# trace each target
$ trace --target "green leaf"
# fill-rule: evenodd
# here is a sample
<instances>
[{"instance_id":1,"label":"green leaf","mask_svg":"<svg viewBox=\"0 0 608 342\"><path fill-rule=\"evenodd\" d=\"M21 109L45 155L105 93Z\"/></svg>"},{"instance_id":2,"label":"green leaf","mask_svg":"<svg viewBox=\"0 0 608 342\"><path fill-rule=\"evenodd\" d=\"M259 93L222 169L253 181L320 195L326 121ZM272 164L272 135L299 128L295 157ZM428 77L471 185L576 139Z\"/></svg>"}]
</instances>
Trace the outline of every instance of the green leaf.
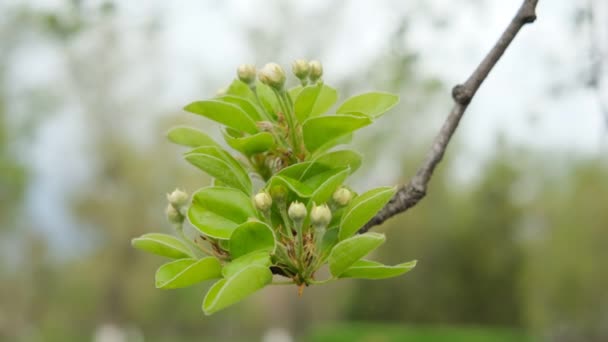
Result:
<instances>
[{"instance_id":1,"label":"green leaf","mask_svg":"<svg viewBox=\"0 0 608 342\"><path fill-rule=\"evenodd\" d=\"M354 96L348 99L337 109L336 113L351 113L356 112L364 114L376 119L396 105L399 101L399 97L393 94L381 92L370 92Z\"/></svg>"},{"instance_id":2,"label":"green leaf","mask_svg":"<svg viewBox=\"0 0 608 342\"><path fill-rule=\"evenodd\" d=\"M392 266L385 265L377 262L366 260L360 260L356 262L339 276L341 278L352 278L375 279L382 279L394 277L401 275L411 270L415 267L417 262L416 260Z\"/></svg>"},{"instance_id":3,"label":"green leaf","mask_svg":"<svg viewBox=\"0 0 608 342\"><path fill-rule=\"evenodd\" d=\"M316 189L336 174L344 170L342 169L329 169L326 171L317 173L306 178L302 183L306 185L312 189Z\"/></svg>"},{"instance_id":4,"label":"green leaf","mask_svg":"<svg viewBox=\"0 0 608 342\"><path fill-rule=\"evenodd\" d=\"M263 250L258 250L239 257L226 264L222 270L222 273L225 278L228 278L237 273L244 268L254 265L268 267L271 265L271 260L270 256L269 251Z\"/></svg>"},{"instance_id":5,"label":"green leaf","mask_svg":"<svg viewBox=\"0 0 608 342\"><path fill-rule=\"evenodd\" d=\"M313 192L313 189L307 185L299 181L289 177L274 175L268 182L266 187L267 191L276 186L280 185L284 186L292 192L298 196L302 198L307 198L311 196Z\"/></svg>"},{"instance_id":6,"label":"green leaf","mask_svg":"<svg viewBox=\"0 0 608 342\"><path fill-rule=\"evenodd\" d=\"M342 170L335 173L319 186L316 189L313 193L311 197L311 201L318 203L324 203L328 201L332 196L335 191L339 188L346 179L350 173L350 169L346 168Z\"/></svg>"},{"instance_id":7,"label":"green leaf","mask_svg":"<svg viewBox=\"0 0 608 342\"><path fill-rule=\"evenodd\" d=\"M184 107L184 110L203 116L237 130L253 134L257 133L258 131L256 124L242 109L235 105L217 100L206 100L204 101L196 101Z\"/></svg>"},{"instance_id":8,"label":"green leaf","mask_svg":"<svg viewBox=\"0 0 608 342\"><path fill-rule=\"evenodd\" d=\"M366 234L357 235L342 241L335 245L331 251L328 259L330 271L333 276L338 277L349 268L357 261L365 256L382 244L385 240L385 236L383 234L375 233L364 233Z\"/></svg>"},{"instance_id":9,"label":"green leaf","mask_svg":"<svg viewBox=\"0 0 608 342\"><path fill-rule=\"evenodd\" d=\"M323 236L321 243L320 248L319 256L320 260L325 260L328 256L335 245L339 242L338 235L338 228L328 229Z\"/></svg>"},{"instance_id":10,"label":"green leaf","mask_svg":"<svg viewBox=\"0 0 608 342\"><path fill-rule=\"evenodd\" d=\"M197 148L185 154L185 159L192 164L228 186L239 189L248 194L252 193L252 185L251 180L242 165L227 152L217 147L209 146Z\"/></svg>"},{"instance_id":11,"label":"green leaf","mask_svg":"<svg viewBox=\"0 0 608 342\"><path fill-rule=\"evenodd\" d=\"M232 104L237 106L245 112L254 122L261 121L267 119L263 113L262 109L260 108L248 99L243 97L231 95L226 95L221 97L217 98L218 100Z\"/></svg>"},{"instance_id":12,"label":"green leaf","mask_svg":"<svg viewBox=\"0 0 608 342\"><path fill-rule=\"evenodd\" d=\"M320 83L318 84L305 87L299 92L294 104L294 109L296 116L300 123L303 123L307 118L320 115L326 112L337 100L337 90Z\"/></svg>"},{"instance_id":13,"label":"green leaf","mask_svg":"<svg viewBox=\"0 0 608 342\"><path fill-rule=\"evenodd\" d=\"M362 155L354 150L342 150L334 151L322 154L315 158L313 162L327 167L333 169L348 167L351 174L355 172L360 166L362 162Z\"/></svg>"},{"instance_id":14,"label":"green leaf","mask_svg":"<svg viewBox=\"0 0 608 342\"><path fill-rule=\"evenodd\" d=\"M393 196L395 194L396 188L392 187L381 187L366 192L353 199L343 214L340 226L340 240L343 240L353 235L375 215Z\"/></svg>"},{"instance_id":15,"label":"green leaf","mask_svg":"<svg viewBox=\"0 0 608 342\"><path fill-rule=\"evenodd\" d=\"M303 132L304 143L309 152L313 153L318 149L327 144L354 131L371 123L370 119L366 117L358 115L333 115L329 116L323 116L311 118L305 121L302 128Z\"/></svg>"},{"instance_id":16,"label":"green leaf","mask_svg":"<svg viewBox=\"0 0 608 342\"><path fill-rule=\"evenodd\" d=\"M270 251L274 250L275 244L275 237L271 228L264 223L257 221L249 221L251 222L246 222L236 228L230 238L230 249L232 258L236 258L255 251Z\"/></svg>"},{"instance_id":17,"label":"green leaf","mask_svg":"<svg viewBox=\"0 0 608 342\"><path fill-rule=\"evenodd\" d=\"M269 113L270 113L272 118L276 118L277 114L280 110L280 106L277 98L273 90L268 86L262 83L258 80L256 83L256 89L259 101L263 108Z\"/></svg>"},{"instance_id":18,"label":"green leaf","mask_svg":"<svg viewBox=\"0 0 608 342\"><path fill-rule=\"evenodd\" d=\"M168 139L172 142L180 145L192 147L207 146L218 146L216 142L205 133L199 130L189 127L175 127L171 128L167 134Z\"/></svg>"},{"instance_id":19,"label":"green leaf","mask_svg":"<svg viewBox=\"0 0 608 342\"><path fill-rule=\"evenodd\" d=\"M288 93L293 103L294 101L294 104L300 92L302 91L303 87L300 85L298 85L288 90Z\"/></svg>"},{"instance_id":20,"label":"green leaf","mask_svg":"<svg viewBox=\"0 0 608 342\"><path fill-rule=\"evenodd\" d=\"M207 236L219 239L229 239L236 228L250 218L255 217L257 213L253 206L251 199L238 190L225 187L207 187L196 192L193 196L193 200L188 212L188 218L191 224Z\"/></svg>"},{"instance_id":21,"label":"green leaf","mask_svg":"<svg viewBox=\"0 0 608 342\"><path fill-rule=\"evenodd\" d=\"M150 253L175 259L193 257L193 255L190 250L186 245L186 244L176 237L170 235L158 233L148 233L136 238L132 239L131 243L133 247Z\"/></svg>"},{"instance_id":22,"label":"green leaf","mask_svg":"<svg viewBox=\"0 0 608 342\"><path fill-rule=\"evenodd\" d=\"M275 175L279 176L283 176L295 179L297 179L301 180L301 176L312 163L310 162L303 162L295 164L289 166L282 169L277 173Z\"/></svg>"},{"instance_id":23,"label":"green leaf","mask_svg":"<svg viewBox=\"0 0 608 342\"><path fill-rule=\"evenodd\" d=\"M261 289L272 281L272 274L268 267L258 266L254 265L243 269L229 278L220 280L213 285L209 290L203 301L202 309L206 315L210 315L216 312L240 301L246 297Z\"/></svg>"},{"instance_id":24,"label":"green leaf","mask_svg":"<svg viewBox=\"0 0 608 342\"><path fill-rule=\"evenodd\" d=\"M255 94L247 84L243 82L236 78L227 89L226 94L235 96L247 99L255 103L257 102Z\"/></svg>"},{"instance_id":25,"label":"green leaf","mask_svg":"<svg viewBox=\"0 0 608 342\"><path fill-rule=\"evenodd\" d=\"M273 135L267 132L263 132L243 137L235 137L231 136L227 131L223 133L225 139L229 146L242 153L248 156L258 153L266 152L270 149L275 146L275 141Z\"/></svg>"},{"instance_id":26,"label":"green leaf","mask_svg":"<svg viewBox=\"0 0 608 342\"><path fill-rule=\"evenodd\" d=\"M182 259L167 263L158 268L155 277L156 288L171 289L187 287L209 279L221 278L221 265L218 259L210 256L199 260L193 259Z\"/></svg>"}]
</instances>

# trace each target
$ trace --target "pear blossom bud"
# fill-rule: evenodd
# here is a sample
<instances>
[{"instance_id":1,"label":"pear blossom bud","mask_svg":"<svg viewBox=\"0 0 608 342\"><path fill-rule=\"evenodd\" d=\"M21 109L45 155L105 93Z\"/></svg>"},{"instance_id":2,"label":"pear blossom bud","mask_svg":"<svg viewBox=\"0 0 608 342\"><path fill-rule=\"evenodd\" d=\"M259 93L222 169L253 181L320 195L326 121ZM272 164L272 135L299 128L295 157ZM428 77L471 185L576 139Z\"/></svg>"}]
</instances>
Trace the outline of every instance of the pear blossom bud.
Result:
<instances>
[{"instance_id":1,"label":"pear blossom bud","mask_svg":"<svg viewBox=\"0 0 608 342\"><path fill-rule=\"evenodd\" d=\"M301 203L297 201L293 201L289 207L288 212L288 216L295 222L301 222L305 218L307 214L307 210L304 204Z\"/></svg>"},{"instance_id":2,"label":"pear blossom bud","mask_svg":"<svg viewBox=\"0 0 608 342\"><path fill-rule=\"evenodd\" d=\"M283 88L286 78L285 73L283 69L279 64L275 63L268 63L259 71L258 76L261 82L278 90L280 90Z\"/></svg>"},{"instance_id":3,"label":"pear blossom bud","mask_svg":"<svg viewBox=\"0 0 608 342\"><path fill-rule=\"evenodd\" d=\"M326 227L330 223L332 216L331 212L327 205L324 204L320 206L313 206L310 216L311 222L316 228L322 227Z\"/></svg>"},{"instance_id":4,"label":"pear blossom bud","mask_svg":"<svg viewBox=\"0 0 608 342\"><path fill-rule=\"evenodd\" d=\"M310 75L309 76L311 81L314 82L321 78L323 74L323 68L321 63L317 60L313 60L309 62L310 71Z\"/></svg>"},{"instance_id":5,"label":"pear blossom bud","mask_svg":"<svg viewBox=\"0 0 608 342\"><path fill-rule=\"evenodd\" d=\"M250 84L254 82L256 77L256 68L254 65L250 64L241 64L237 69L237 75L239 79L243 82L247 84Z\"/></svg>"},{"instance_id":6,"label":"pear blossom bud","mask_svg":"<svg viewBox=\"0 0 608 342\"><path fill-rule=\"evenodd\" d=\"M292 64L292 71L296 77L302 80L303 79L307 78L310 72L310 67L308 61L303 59L296 59Z\"/></svg>"},{"instance_id":7,"label":"pear blossom bud","mask_svg":"<svg viewBox=\"0 0 608 342\"><path fill-rule=\"evenodd\" d=\"M268 211L270 208L272 204L272 199L270 195L268 193L264 192L260 192L254 196L254 202L257 209L263 212Z\"/></svg>"},{"instance_id":8,"label":"pear blossom bud","mask_svg":"<svg viewBox=\"0 0 608 342\"><path fill-rule=\"evenodd\" d=\"M352 194L351 191L343 187L335 191L332 197L335 202L339 205L341 206L345 206L349 203L352 198Z\"/></svg>"},{"instance_id":9,"label":"pear blossom bud","mask_svg":"<svg viewBox=\"0 0 608 342\"><path fill-rule=\"evenodd\" d=\"M185 192L179 189L175 189L174 191L168 194L167 195L167 199L171 206L176 207L174 208L179 208L185 205L189 199L189 195Z\"/></svg>"},{"instance_id":10,"label":"pear blossom bud","mask_svg":"<svg viewBox=\"0 0 608 342\"><path fill-rule=\"evenodd\" d=\"M184 218L174 206L170 204L169 203L166 209L166 215L169 222L174 223L182 223L184 219Z\"/></svg>"}]
</instances>

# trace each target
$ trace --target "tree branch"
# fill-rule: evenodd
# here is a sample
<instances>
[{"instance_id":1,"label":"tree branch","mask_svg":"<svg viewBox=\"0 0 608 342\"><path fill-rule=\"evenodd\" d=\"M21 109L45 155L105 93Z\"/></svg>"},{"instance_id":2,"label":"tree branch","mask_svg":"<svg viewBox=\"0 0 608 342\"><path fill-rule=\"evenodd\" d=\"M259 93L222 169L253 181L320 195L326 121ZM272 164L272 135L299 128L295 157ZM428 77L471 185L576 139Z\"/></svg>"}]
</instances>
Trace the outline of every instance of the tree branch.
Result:
<instances>
[{"instance_id":1,"label":"tree branch","mask_svg":"<svg viewBox=\"0 0 608 342\"><path fill-rule=\"evenodd\" d=\"M374 226L378 225L395 215L403 212L416 205L426 194L428 184L435 169L442 159L449 142L469 104L477 91L486 78L520 30L524 25L535 21L536 17L535 9L539 0L524 0L521 6L512 20L493 47L470 76L465 83L455 86L451 92L455 103L435 140L424 161L408 184L401 185L395 195L383 209L379 212L364 226L358 232L365 233Z\"/></svg>"}]
</instances>

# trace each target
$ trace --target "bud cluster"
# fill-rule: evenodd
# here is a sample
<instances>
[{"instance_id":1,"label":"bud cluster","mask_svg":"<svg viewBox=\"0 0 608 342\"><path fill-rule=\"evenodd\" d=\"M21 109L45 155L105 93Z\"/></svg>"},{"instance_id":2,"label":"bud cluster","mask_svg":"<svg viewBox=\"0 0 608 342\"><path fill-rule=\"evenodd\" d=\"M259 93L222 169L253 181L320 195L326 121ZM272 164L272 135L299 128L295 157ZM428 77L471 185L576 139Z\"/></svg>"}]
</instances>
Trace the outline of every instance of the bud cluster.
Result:
<instances>
[{"instance_id":1,"label":"bud cluster","mask_svg":"<svg viewBox=\"0 0 608 342\"><path fill-rule=\"evenodd\" d=\"M254 64L242 64L237 67L237 76L239 80L247 84L251 87L255 86L256 75L260 82L277 90L283 90L286 80L286 75L284 70L278 63L267 63L258 71ZM317 60L308 61L304 59L296 59L292 64L292 72L300 81L303 86L307 85L309 80L313 83L320 81L323 74L323 68L321 63ZM225 93L218 90L218 95Z\"/></svg>"},{"instance_id":2,"label":"bud cluster","mask_svg":"<svg viewBox=\"0 0 608 342\"><path fill-rule=\"evenodd\" d=\"M182 209L184 211L189 199L189 195L185 192L179 189L175 189L173 192L167 194L168 204L165 211L167 218L171 223L182 223L184 220L184 216L182 213Z\"/></svg>"}]
</instances>

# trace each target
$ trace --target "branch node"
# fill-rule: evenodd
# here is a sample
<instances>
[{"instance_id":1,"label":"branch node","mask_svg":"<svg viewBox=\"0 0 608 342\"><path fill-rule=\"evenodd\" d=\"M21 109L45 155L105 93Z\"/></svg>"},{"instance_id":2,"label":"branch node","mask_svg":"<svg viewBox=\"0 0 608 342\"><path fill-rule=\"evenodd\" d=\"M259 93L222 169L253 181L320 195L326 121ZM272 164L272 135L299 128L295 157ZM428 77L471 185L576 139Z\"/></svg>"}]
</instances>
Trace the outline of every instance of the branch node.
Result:
<instances>
[{"instance_id":1,"label":"branch node","mask_svg":"<svg viewBox=\"0 0 608 342\"><path fill-rule=\"evenodd\" d=\"M455 102L456 102L461 105L465 105L465 106L469 104L473 96L472 92L464 85L460 84L455 86L452 90L452 96Z\"/></svg>"}]
</instances>

